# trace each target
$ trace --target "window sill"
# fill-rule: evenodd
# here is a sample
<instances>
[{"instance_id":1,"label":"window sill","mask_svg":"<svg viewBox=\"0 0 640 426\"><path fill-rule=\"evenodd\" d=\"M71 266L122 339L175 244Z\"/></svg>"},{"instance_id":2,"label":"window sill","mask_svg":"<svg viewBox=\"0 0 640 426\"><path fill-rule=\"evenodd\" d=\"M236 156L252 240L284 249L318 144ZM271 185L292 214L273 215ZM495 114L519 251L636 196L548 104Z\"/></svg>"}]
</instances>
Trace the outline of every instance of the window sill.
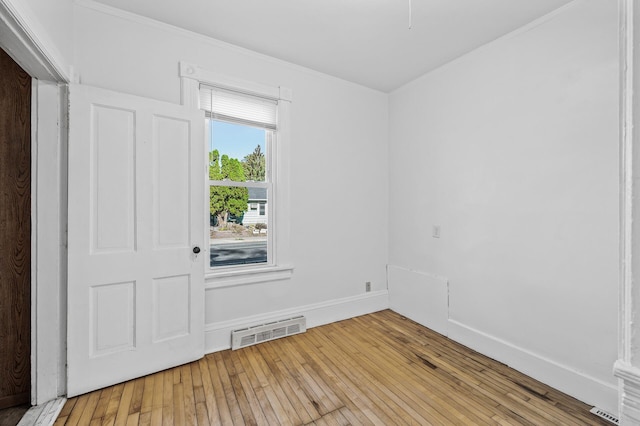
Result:
<instances>
[{"instance_id":1,"label":"window sill","mask_svg":"<svg viewBox=\"0 0 640 426\"><path fill-rule=\"evenodd\" d=\"M291 265L277 266L254 267L247 269L231 270L216 272L211 272L205 275L205 289L211 289L240 286L244 285L283 280L290 279L293 273L294 267Z\"/></svg>"}]
</instances>

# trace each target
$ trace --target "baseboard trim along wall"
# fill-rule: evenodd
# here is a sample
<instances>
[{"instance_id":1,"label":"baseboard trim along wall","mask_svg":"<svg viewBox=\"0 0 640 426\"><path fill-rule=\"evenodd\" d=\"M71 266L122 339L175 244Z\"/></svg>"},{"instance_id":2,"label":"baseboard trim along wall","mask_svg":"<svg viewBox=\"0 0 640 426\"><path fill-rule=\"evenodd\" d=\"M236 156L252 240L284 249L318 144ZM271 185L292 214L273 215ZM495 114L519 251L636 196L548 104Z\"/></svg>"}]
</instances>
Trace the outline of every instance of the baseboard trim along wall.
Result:
<instances>
[{"instance_id":1,"label":"baseboard trim along wall","mask_svg":"<svg viewBox=\"0 0 640 426\"><path fill-rule=\"evenodd\" d=\"M307 328L311 328L390 308L388 290L383 290L350 297L332 300L320 303L303 306L225 321L213 323L205 325L205 352L210 353L231 348L231 331L245 327L300 315L305 315L307 323Z\"/></svg>"},{"instance_id":2,"label":"baseboard trim along wall","mask_svg":"<svg viewBox=\"0 0 640 426\"><path fill-rule=\"evenodd\" d=\"M548 359L473 328L449 318L449 338L513 368L578 399L590 405L594 405L611 413L618 413L618 390L616 386L605 382Z\"/></svg>"},{"instance_id":3,"label":"baseboard trim along wall","mask_svg":"<svg viewBox=\"0 0 640 426\"><path fill-rule=\"evenodd\" d=\"M618 413L618 390L615 384L608 383L566 366L488 334L453 319L449 318L448 279L434 274L388 265L389 305L390 309L450 338L466 346L547 384L584 402L612 413Z\"/></svg>"}]
</instances>

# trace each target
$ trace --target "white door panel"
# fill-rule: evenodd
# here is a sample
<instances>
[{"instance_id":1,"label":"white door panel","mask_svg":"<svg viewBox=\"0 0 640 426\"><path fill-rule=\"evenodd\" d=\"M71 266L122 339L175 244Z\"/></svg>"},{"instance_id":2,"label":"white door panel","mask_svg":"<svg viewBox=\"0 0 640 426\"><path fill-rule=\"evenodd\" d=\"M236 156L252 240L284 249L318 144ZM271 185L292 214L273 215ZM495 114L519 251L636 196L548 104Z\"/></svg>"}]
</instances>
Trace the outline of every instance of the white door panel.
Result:
<instances>
[{"instance_id":1,"label":"white door panel","mask_svg":"<svg viewBox=\"0 0 640 426\"><path fill-rule=\"evenodd\" d=\"M68 395L72 396L198 359L204 355L204 248L205 198L204 117L200 111L189 110L181 106L80 85L71 85L70 90L68 276ZM203 248L199 256L192 253L194 245Z\"/></svg>"}]
</instances>

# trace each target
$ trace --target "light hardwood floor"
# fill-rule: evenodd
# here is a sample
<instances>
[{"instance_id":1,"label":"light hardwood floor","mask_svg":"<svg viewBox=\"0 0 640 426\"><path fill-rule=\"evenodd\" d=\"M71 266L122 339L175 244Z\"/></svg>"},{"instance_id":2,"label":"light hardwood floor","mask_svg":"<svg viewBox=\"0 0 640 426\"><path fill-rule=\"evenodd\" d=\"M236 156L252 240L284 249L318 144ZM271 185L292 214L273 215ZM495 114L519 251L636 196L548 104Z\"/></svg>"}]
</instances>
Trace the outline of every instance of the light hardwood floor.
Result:
<instances>
[{"instance_id":1,"label":"light hardwood floor","mask_svg":"<svg viewBox=\"0 0 640 426\"><path fill-rule=\"evenodd\" d=\"M306 333L238 350L213 353L198 361L74 398L67 401L55 425L304 425L391 425L398 424L431 425L609 425L587 411L590 407L562 393L444 337L388 310L308 330Z\"/></svg>"}]
</instances>

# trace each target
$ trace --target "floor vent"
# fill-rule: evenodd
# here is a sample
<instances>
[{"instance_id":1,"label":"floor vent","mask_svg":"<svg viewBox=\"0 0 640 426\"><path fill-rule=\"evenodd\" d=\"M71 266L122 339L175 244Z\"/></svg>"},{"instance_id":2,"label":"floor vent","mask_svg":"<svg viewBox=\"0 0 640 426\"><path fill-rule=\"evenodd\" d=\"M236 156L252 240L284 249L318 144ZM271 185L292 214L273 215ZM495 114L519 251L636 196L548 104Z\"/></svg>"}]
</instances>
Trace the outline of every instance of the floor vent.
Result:
<instances>
[{"instance_id":1,"label":"floor vent","mask_svg":"<svg viewBox=\"0 0 640 426\"><path fill-rule=\"evenodd\" d=\"M614 424L618 426L619 422L618 418L611 414L603 410L596 407L594 407L589 411L592 413Z\"/></svg>"},{"instance_id":2,"label":"floor vent","mask_svg":"<svg viewBox=\"0 0 640 426\"><path fill-rule=\"evenodd\" d=\"M234 350L259 343L272 340L283 337L306 332L306 319L303 315L291 318L267 323L236 330L231 332L231 348Z\"/></svg>"}]
</instances>

